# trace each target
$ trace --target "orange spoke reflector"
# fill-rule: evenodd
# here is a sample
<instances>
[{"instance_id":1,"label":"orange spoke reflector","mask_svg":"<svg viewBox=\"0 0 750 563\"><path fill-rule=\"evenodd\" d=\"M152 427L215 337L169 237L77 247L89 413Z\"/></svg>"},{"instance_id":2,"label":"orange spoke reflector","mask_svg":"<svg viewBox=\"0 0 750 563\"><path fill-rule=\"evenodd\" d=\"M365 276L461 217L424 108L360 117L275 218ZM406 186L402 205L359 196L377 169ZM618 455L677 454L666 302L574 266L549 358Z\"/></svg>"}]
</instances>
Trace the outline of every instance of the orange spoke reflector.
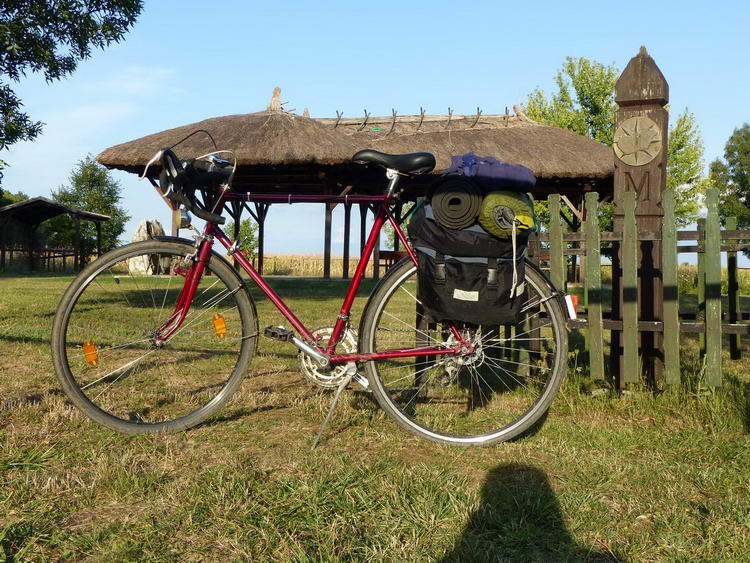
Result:
<instances>
[{"instance_id":1,"label":"orange spoke reflector","mask_svg":"<svg viewBox=\"0 0 750 563\"><path fill-rule=\"evenodd\" d=\"M220 339L224 338L228 331L225 320L223 316L219 314L215 314L213 318L213 323L215 330L216 334Z\"/></svg>"},{"instance_id":2,"label":"orange spoke reflector","mask_svg":"<svg viewBox=\"0 0 750 563\"><path fill-rule=\"evenodd\" d=\"M96 345L90 340L85 341L83 346L84 358L87 363L92 366L97 366L99 357Z\"/></svg>"}]
</instances>

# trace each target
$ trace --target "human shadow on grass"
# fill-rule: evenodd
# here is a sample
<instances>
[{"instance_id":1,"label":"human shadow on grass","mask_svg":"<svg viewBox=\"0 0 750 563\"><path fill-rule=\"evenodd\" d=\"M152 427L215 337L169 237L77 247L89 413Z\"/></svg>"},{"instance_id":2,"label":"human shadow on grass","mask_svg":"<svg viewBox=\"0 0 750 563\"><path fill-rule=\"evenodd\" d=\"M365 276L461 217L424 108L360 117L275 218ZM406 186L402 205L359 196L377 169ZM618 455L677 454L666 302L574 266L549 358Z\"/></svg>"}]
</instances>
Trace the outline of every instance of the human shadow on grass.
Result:
<instances>
[{"instance_id":1,"label":"human shadow on grass","mask_svg":"<svg viewBox=\"0 0 750 563\"><path fill-rule=\"evenodd\" d=\"M593 561L620 561L616 554L600 552L576 542L568 531L559 503L544 471L534 466L516 463L498 465L487 474L482 490L481 506L470 516L468 523L452 549L444 558L442 562L474 562L497 561L524 562Z\"/></svg>"}]
</instances>

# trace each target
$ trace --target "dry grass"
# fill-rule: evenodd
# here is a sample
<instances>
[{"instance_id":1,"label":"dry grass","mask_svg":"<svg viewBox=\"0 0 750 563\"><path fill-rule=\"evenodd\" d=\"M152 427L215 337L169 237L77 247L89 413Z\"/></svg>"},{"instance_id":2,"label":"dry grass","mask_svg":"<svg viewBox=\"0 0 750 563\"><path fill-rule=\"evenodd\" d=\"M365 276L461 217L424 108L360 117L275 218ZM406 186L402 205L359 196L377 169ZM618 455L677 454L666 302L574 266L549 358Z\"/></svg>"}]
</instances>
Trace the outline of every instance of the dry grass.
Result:
<instances>
[{"instance_id":1,"label":"dry grass","mask_svg":"<svg viewBox=\"0 0 750 563\"><path fill-rule=\"evenodd\" d=\"M545 425L535 435L491 449L462 450L424 442L400 432L363 393L348 391L319 450L308 451L331 397L302 382L292 348L265 339L246 382L228 405L204 425L182 433L163 436L123 436L96 425L72 407L59 392L49 359L49 333L54 307L70 277L0 277L0 560L338 560L551 561L576 560L669 561L743 561L750 552L750 471L748 347L742 362L725 362L728 384L719 394L705 390L694 339L684 339L683 371L688 382L682 391L655 396L640 391L621 399L611 392L594 398L580 391L586 384L585 371L572 361L569 378ZM310 326L323 325L336 314L343 283L277 279L273 284ZM262 325L281 322L266 300L257 301Z\"/></svg>"},{"instance_id":2,"label":"dry grass","mask_svg":"<svg viewBox=\"0 0 750 563\"><path fill-rule=\"evenodd\" d=\"M322 278L324 270L324 258L322 254L302 255L270 255L264 257L264 275L278 275L296 277L313 277ZM331 256L331 278L339 278L343 277L343 256ZM351 257L349 261L349 277L353 275L359 261L359 257ZM366 276L372 276L373 265L371 260L366 270Z\"/></svg>"}]
</instances>

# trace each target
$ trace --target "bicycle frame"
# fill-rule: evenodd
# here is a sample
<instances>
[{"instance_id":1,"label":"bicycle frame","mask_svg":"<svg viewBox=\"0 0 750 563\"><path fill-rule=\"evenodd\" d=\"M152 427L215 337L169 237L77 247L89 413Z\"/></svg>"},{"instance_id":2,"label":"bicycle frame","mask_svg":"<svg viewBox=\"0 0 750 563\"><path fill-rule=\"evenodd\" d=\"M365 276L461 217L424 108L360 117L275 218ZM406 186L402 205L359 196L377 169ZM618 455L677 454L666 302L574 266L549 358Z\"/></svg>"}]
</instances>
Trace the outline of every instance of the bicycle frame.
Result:
<instances>
[{"instance_id":1,"label":"bicycle frame","mask_svg":"<svg viewBox=\"0 0 750 563\"><path fill-rule=\"evenodd\" d=\"M377 196L355 195L350 196L275 194L237 194L225 189L221 193L215 207L222 210L226 202L283 203L356 203L373 205L375 209L375 218L357 267L352 278L329 340L324 344L318 341L248 260L245 251L240 250L215 223L207 222L193 264L185 275L185 281L175 309L169 318L157 331L160 341L166 341L179 327L187 315L213 246L214 240L218 240L236 260L240 266L308 344L327 357L330 363L334 364L381 359L458 354L464 351L472 352L472 344L464 340L455 326L451 325L450 329L457 342L452 348L438 346L392 349L374 353L351 353L337 354L335 350L349 322L351 308L378 239L378 235L386 221L392 225L397 237L407 251L412 261L417 265L417 257L410 243L390 210L390 206L396 201L390 190L384 195Z\"/></svg>"}]
</instances>

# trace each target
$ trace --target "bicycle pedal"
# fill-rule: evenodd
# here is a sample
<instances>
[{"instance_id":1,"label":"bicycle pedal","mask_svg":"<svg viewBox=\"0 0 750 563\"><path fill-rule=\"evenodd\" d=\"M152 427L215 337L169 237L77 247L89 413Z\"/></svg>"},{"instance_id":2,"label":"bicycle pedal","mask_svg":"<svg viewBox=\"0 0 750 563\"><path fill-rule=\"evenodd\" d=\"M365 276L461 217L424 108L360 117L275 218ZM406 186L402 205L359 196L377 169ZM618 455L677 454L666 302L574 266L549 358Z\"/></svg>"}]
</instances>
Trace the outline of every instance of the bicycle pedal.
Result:
<instances>
[{"instance_id":1,"label":"bicycle pedal","mask_svg":"<svg viewBox=\"0 0 750 563\"><path fill-rule=\"evenodd\" d=\"M371 391L369 381L366 376L359 373L355 373L352 377L352 381L357 383L363 388L368 391Z\"/></svg>"},{"instance_id":2,"label":"bicycle pedal","mask_svg":"<svg viewBox=\"0 0 750 563\"><path fill-rule=\"evenodd\" d=\"M263 331L264 336L272 339L284 342L290 342L294 334L291 330L284 327L278 326L266 326Z\"/></svg>"}]
</instances>

